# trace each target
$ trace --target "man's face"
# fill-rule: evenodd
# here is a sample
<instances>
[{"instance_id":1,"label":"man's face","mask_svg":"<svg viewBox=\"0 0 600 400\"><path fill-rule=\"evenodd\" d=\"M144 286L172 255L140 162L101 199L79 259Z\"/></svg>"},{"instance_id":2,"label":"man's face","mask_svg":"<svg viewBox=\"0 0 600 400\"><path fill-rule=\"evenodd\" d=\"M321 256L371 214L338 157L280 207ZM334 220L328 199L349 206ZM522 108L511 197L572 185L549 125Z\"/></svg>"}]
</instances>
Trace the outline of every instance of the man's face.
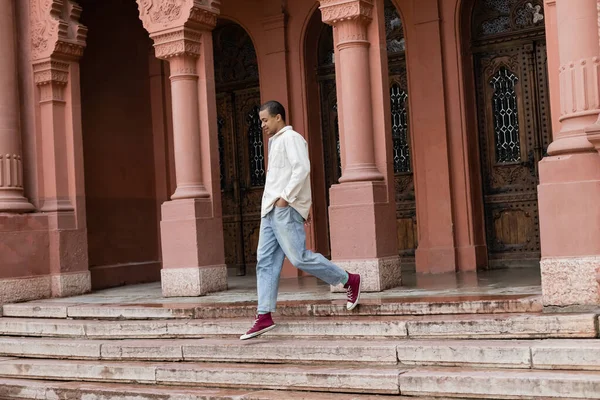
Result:
<instances>
[{"instance_id":1,"label":"man's face","mask_svg":"<svg viewBox=\"0 0 600 400\"><path fill-rule=\"evenodd\" d=\"M262 130L270 136L274 135L279 131L279 127L281 123L281 115L271 116L268 109L266 109L259 112L259 116L261 121L261 126Z\"/></svg>"}]
</instances>

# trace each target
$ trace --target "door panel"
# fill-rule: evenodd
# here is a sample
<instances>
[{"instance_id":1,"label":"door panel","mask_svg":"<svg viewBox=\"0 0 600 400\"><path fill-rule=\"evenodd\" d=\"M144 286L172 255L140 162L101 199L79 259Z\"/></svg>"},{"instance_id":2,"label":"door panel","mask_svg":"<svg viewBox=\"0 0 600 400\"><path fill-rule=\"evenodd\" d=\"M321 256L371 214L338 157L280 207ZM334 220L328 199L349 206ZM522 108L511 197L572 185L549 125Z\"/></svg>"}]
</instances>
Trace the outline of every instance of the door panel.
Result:
<instances>
[{"instance_id":1,"label":"door panel","mask_svg":"<svg viewBox=\"0 0 600 400\"><path fill-rule=\"evenodd\" d=\"M550 140L545 47L543 40L518 40L493 47L475 55L478 103L479 135L484 195L487 243L491 266L510 266L536 264L540 258L539 224L537 197L537 186L538 182L537 165L543 156Z\"/></svg>"},{"instance_id":2,"label":"door panel","mask_svg":"<svg viewBox=\"0 0 600 400\"><path fill-rule=\"evenodd\" d=\"M410 139L410 130L408 114L408 89L406 63L404 53L389 55L390 102L391 106L391 120L394 170L398 247L398 253L405 260L413 260L416 248L418 244L415 194L414 187L414 178L412 170Z\"/></svg>"},{"instance_id":3,"label":"door panel","mask_svg":"<svg viewBox=\"0 0 600 400\"><path fill-rule=\"evenodd\" d=\"M256 260L256 251L260 218L260 202L265 178L263 141L258 114L260 103L258 68L256 53L250 37L242 27L230 21L220 19L213 33L215 78L217 98L217 119L219 146L225 257L228 267L235 269L238 275L245 275L247 267L254 267Z\"/></svg>"},{"instance_id":4,"label":"door panel","mask_svg":"<svg viewBox=\"0 0 600 400\"><path fill-rule=\"evenodd\" d=\"M256 256L261 216L261 204L265 180L264 145L260 119L258 114L260 106L260 93L258 87L246 90L235 92L236 116L238 151L238 158L240 190L240 208L242 223L242 241L244 245L243 257L247 267L254 267L256 263Z\"/></svg>"},{"instance_id":5,"label":"door panel","mask_svg":"<svg viewBox=\"0 0 600 400\"><path fill-rule=\"evenodd\" d=\"M239 273L244 273L247 267L253 267L256 263L256 252L260 222L260 212L265 173L262 132L258 115L260 104L260 95L258 87L226 93L222 93L217 96L217 108L222 177L221 181L223 218L225 245L225 257L227 265L236 268Z\"/></svg>"}]
</instances>

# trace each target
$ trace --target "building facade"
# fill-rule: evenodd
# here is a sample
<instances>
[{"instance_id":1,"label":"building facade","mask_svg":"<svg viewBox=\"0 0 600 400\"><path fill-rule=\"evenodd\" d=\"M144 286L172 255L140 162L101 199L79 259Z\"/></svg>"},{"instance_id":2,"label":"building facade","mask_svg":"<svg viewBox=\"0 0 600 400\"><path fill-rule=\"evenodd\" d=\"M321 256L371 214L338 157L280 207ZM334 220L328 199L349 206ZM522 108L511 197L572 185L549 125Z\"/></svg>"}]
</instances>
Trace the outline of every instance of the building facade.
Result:
<instances>
[{"instance_id":1,"label":"building facade","mask_svg":"<svg viewBox=\"0 0 600 400\"><path fill-rule=\"evenodd\" d=\"M262 102L275 98L288 109L288 122L305 137L309 145L313 197L312 218L307 227L307 244L350 271L362 272L368 292L400 286L402 265L413 265L417 273L457 273L492 268L540 268L546 306L583 306L600 304L600 122L600 9L597 0L193 0L0 0L0 77L4 90L0 94L0 279L2 302L81 294L96 288L161 280L164 296L196 296L227 289L227 275L252 273L256 257L261 200L268 154L257 111ZM285 276L297 276L296 269L285 267Z\"/></svg>"}]
</instances>

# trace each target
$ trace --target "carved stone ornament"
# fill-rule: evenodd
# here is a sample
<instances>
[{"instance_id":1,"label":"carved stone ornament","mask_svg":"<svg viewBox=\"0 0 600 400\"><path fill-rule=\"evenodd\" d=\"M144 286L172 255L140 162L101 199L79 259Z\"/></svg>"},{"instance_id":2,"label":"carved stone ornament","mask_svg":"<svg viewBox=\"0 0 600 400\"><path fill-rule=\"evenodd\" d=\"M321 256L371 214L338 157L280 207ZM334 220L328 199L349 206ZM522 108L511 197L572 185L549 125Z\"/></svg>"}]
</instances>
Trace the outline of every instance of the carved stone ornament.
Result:
<instances>
[{"instance_id":1,"label":"carved stone ornament","mask_svg":"<svg viewBox=\"0 0 600 400\"><path fill-rule=\"evenodd\" d=\"M33 68L34 72L34 80L37 85L41 85L53 83L58 84L66 84L68 81L69 64L67 63L56 61L45 61L40 63L34 64Z\"/></svg>"},{"instance_id":2,"label":"carved stone ornament","mask_svg":"<svg viewBox=\"0 0 600 400\"><path fill-rule=\"evenodd\" d=\"M71 0L30 0L31 45L32 59L37 60L48 58L55 55L70 58L78 58L82 56L88 29L79 23L82 8Z\"/></svg>"},{"instance_id":3,"label":"carved stone ornament","mask_svg":"<svg viewBox=\"0 0 600 400\"><path fill-rule=\"evenodd\" d=\"M367 21L372 20L373 2L370 0L320 0L320 7L322 14L322 21L327 24L334 25L342 21L357 19Z\"/></svg>"},{"instance_id":4,"label":"carved stone ornament","mask_svg":"<svg viewBox=\"0 0 600 400\"><path fill-rule=\"evenodd\" d=\"M33 67L35 84L40 88L40 102L57 101L64 102L64 90L69 78L69 64L64 62L50 60L34 63Z\"/></svg>"},{"instance_id":5,"label":"carved stone ornament","mask_svg":"<svg viewBox=\"0 0 600 400\"><path fill-rule=\"evenodd\" d=\"M202 37L201 32L188 29L183 29L175 31L151 36L154 41L155 52L156 58L167 59L173 57L184 55L188 55L196 57L200 56Z\"/></svg>"},{"instance_id":6,"label":"carved stone ornament","mask_svg":"<svg viewBox=\"0 0 600 400\"><path fill-rule=\"evenodd\" d=\"M136 0L143 25L150 34L154 34L169 29L187 27L199 29L212 29L216 26L217 18L219 13L220 1L212 0Z\"/></svg>"}]
</instances>

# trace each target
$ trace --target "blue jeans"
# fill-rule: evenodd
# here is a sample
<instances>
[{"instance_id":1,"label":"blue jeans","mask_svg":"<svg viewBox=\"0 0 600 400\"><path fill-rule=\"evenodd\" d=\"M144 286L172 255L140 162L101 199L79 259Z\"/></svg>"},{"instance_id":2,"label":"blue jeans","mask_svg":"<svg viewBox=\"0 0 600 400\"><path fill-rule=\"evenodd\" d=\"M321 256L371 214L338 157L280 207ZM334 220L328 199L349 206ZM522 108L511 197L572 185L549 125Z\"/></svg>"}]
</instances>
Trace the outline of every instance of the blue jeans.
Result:
<instances>
[{"instance_id":1,"label":"blue jeans","mask_svg":"<svg viewBox=\"0 0 600 400\"><path fill-rule=\"evenodd\" d=\"M256 265L258 300L258 313L275 312L280 276L285 256L297 268L321 279L331 285L337 285L346 279L347 273L342 269L331 262L322 255L306 249L304 225L304 219L293 207L274 207L261 221Z\"/></svg>"}]
</instances>

